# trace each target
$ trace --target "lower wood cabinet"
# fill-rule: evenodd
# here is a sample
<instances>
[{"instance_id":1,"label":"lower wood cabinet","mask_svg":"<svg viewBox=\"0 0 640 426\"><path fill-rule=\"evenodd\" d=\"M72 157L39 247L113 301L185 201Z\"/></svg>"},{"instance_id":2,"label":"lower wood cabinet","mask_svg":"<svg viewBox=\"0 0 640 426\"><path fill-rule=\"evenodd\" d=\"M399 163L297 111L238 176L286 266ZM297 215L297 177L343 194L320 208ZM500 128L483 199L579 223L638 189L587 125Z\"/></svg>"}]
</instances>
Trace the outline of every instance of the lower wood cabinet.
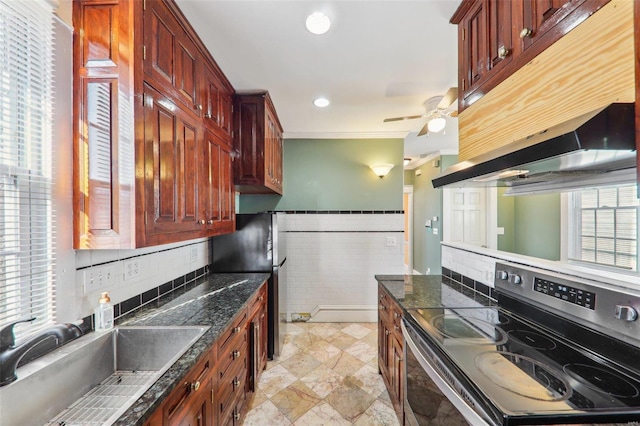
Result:
<instances>
[{"instance_id":1,"label":"lower wood cabinet","mask_svg":"<svg viewBox=\"0 0 640 426\"><path fill-rule=\"evenodd\" d=\"M403 424L404 420L404 340L401 330L401 324L403 313L402 309L380 284L379 286L378 325L378 359L379 371L382 376L400 423Z\"/></svg>"},{"instance_id":2,"label":"lower wood cabinet","mask_svg":"<svg viewBox=\"0 0 640 426\"><path fill-rule=\"evenodd\" d=\"M245 416L251 399L255 392L260 374L266 367L267 330L266 319L267 295L266 281L249 301L248 305L237 314L227 329L223 331L213 346L186 375L180 383L146 422L144 426L195 426L240 425Z\"/></svg>"}]
</instances>

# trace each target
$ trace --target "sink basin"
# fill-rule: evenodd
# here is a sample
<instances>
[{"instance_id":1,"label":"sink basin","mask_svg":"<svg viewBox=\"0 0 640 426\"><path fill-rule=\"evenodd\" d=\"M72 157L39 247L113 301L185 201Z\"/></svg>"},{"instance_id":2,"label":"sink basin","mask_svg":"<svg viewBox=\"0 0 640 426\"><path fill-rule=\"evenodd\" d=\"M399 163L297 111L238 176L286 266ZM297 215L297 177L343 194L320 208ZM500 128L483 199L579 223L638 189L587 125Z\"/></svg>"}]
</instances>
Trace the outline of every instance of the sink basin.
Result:
<instances>
[{"instance_id":1,"label":"sink basin","mask_svg":"<svg viewBox=\"0 0 640 426\"><path fill-rule=\"evenodd\" d=\"M190 326L164 327L143 327L130 326L116 328L110 331L90 333L18 369L18 381L0 388L0 410L3 414L3 425L24 425L61 424L86 425L111 424L121 415L197 340L210 327ZM27 396L30 404L23 403Z\"/></svg>"}]
</instances>

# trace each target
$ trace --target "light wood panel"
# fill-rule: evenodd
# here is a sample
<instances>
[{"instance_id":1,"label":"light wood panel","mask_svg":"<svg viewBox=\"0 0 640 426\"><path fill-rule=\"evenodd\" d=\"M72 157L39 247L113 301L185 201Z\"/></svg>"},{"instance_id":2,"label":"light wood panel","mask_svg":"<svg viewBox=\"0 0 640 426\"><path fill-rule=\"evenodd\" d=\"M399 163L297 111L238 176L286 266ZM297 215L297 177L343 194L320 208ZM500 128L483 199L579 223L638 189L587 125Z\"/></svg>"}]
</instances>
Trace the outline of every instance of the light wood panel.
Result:
<instances>
[{"instance_id":1,"label":"light wood panel","mask_svg":"<svg viewBox=\"0 0 640 426\"><path fill-rule=\"evenodd\" d=\"M512 143L584 114L597 110L615 102L635 102L633 16L633 2L626 0L613 0L592 16L519 70L459 115L460 161L464 161L495 150L508 151Z\"/></svg>"}]
</instances>

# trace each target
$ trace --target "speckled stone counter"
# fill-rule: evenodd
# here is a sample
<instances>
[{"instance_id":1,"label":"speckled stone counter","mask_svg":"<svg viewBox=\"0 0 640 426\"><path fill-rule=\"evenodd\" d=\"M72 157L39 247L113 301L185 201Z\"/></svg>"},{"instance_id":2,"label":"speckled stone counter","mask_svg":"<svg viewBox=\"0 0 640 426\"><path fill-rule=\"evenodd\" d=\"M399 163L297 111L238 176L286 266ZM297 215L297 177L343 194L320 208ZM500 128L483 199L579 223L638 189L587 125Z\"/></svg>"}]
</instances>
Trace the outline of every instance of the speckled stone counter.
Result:
<instances>
[{"instance_id":1,"label":"speckled stone counter","mask_svg":"<svg viewBox=\"0 0 640 426\"><path fill-rule=\"evenodd\" d=\"M376 280L391 294L401 307L405 309L422 308L435 308L443 306L453 307L472 306L490 306L495 302L482 293L452 279L439 275L375 275Z\"/></svg>"},{"instance_id":2,"label":"speckled stone counter","mask_svg":"<svg viewBox=\"0 0 640 426\"><path fill-rule=\"evenodd\" d=\"M213 274L203 278L193 287L177 294L175 292L120 319L116 325L157 326L210 326L203 336L186 351L136 402L113 424L120 426L142 425L196 363L202 354L209 350L234 317L247 303L263 282L269 278L269 274L263 273L245 274L241 272L231 274Z\"/></svg>"}]
</instances>

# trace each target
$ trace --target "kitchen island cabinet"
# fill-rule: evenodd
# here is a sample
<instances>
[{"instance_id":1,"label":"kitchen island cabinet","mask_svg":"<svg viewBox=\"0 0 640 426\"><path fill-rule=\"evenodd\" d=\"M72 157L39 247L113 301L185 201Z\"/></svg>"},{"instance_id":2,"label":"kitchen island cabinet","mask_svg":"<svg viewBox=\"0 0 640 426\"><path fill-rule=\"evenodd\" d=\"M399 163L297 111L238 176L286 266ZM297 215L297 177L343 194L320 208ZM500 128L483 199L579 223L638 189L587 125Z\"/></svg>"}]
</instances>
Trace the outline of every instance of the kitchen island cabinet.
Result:
<instances>
[{"instance_id":1,"label":"kitchen island cabinet","mask_svg":"<svg viewBox=\"0 0 640 426\"><path fill-rule=\"evenodd\" d=\"M144 307L117 320L117 325L156 326L209 325L210 329L154 384L116 421L115 425L123 426L142 425L207 425L240 424L246 414L249 403L254 394L248 390L249 360L262 347L266 347L266 334L262 335L260 343L252 341L248 334L251 316L260 314L255 307L265 303L267 274L215 274L205 277L183 294L170 294L156 305Z\"/></svg>"},{"instance_id":2,"label":"kitchen island cabinet","mask_svg":"<svg viewBox=\"0 0 640 426\"><path fill-rule=\"evenodd\" d=\"M231 102L234 90L173 0L79 0L73 2L74 38L74 249L127 249L187 240L234 232L234 209L231 122Z\"/></svg>"},{"instance_id":3,"label":"kitchen island cabinet","mask_svg":"<svg viewBox=\"0 0 640 426\"><path fill-rule=\"evenodd\" d=\"M379 308L378 333L378 359L379 371L382 375L390 397L401 425L404 421L404 339L402 335L401 326L403 311L400 306L392 297L382 284L379 284L378 289Z\"/></svg>"}]
</instances>

